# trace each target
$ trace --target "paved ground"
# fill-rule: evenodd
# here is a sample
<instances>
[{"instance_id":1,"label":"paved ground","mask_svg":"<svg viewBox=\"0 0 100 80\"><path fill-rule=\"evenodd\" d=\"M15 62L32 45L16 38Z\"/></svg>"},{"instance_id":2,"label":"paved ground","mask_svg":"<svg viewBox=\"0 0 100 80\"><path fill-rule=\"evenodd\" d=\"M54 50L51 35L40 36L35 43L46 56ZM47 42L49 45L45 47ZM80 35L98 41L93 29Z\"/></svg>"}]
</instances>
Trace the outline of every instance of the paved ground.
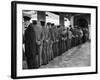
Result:
<instances>
[{"instance_id":1,"label":"paved ground","mask_svg":"<svg viewBox=\"0 0 100 80\"><path fill-rule=\"evenodd\" d=\"M78 67L82 66L80 67L86 66L90 66L90 44L91 43L87 42L86 43L80 46L75 47L73 48L68 51L67 51L63 54L62 55L57 57L53 60L49 62L49 64L41 66L40 68L54 68L69 67Z\"/></svg>"}]
</instances>

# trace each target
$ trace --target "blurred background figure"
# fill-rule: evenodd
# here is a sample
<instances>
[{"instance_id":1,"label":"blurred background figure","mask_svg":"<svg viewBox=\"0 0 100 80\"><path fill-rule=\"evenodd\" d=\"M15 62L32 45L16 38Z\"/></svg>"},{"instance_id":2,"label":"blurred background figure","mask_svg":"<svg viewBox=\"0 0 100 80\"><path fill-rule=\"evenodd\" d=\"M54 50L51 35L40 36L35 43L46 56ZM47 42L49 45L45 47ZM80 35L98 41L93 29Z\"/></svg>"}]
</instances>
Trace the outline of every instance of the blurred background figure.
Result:
<instances>
[{"instance_id":1,"label":"blurred background figure","mask_svg":"<svg viewBox=\"0 0 100 80\"><path fill-rule=\"evenodd\" d=\"M67 48L70 49L71 47L72 35L72 33L68 27L67 30Z\"/></svg>"},{"instance_id":2,"label":"blurred background figure","mask_svg":"<svg viewBox=\"0 0 100 80\"><path fill-rule=\"evenodd\" d=\"M82 42L83 32L81 28L79 27L78 26L78 31L79 35L78 33L79 39L78 43L79 41L79 45L83 43Z\"/></svg>"}]
</instances>

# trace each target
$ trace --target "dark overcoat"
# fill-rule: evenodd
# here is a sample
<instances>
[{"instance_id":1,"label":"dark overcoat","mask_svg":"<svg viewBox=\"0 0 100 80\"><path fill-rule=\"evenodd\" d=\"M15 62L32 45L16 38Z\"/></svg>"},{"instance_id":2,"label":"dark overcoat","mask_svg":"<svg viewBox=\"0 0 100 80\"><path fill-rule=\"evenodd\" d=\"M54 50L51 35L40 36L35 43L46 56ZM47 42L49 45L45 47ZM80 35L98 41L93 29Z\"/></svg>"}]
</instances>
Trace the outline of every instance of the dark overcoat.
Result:
<instances>
[{"instance_id":1,"label":"dark overcoat","mask_svg":"<svg viewBox=\"0 0 100 80\"><path fill-rule=\"evenodd\" d=\"M31 23L26 30L25 33L25 54L27 58L27 59L28 68L35 68L37 66L36 53L37 53L36 50L36 37L34 29L34 27Z\"/></svg>"}]
</instances>

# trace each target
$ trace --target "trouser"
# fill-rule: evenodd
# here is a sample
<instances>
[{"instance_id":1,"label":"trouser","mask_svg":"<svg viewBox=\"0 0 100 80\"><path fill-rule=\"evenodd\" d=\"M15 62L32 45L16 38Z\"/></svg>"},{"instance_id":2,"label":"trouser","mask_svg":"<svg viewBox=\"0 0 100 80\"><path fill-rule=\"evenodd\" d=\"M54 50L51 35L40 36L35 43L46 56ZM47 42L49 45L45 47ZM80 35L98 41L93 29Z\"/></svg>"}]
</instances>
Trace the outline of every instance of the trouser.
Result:
<instances>
[{"instance_id":1,"label":"trouser","mask_svg":"<svg viewBox=\"0 0 100 80\"><path fill-rule=\"evenodd\" d=\"M67 42L67 48L70 49L71 47L71 39L68 39Z\"/></svg>"},{"instance_id":2,"label":"trouser","mask_svg":"<svg viewBox=\"0 0 100 80\"><path fill-rule=\"evenodd\" d=\"M41 66L43 62L42 57L42 50L43 46L41 45L39 48L39 65Z\"/></svg>"},{"instance_id":3,"label":"trouser","mask_svg":"<svg viewBox=\"0 0 100 80\"><path fill-rule=\"evenodd\" d=\"M62 52L61 55L64 51L64 40L62 40Z\"/></svg>"},{"instance_id":4,"label":"trouser","mask_svg":"<svg viewBox=\"0 0 100 80\"><path fill-rule=\"evenodd\" d=\"M77 37L77 45L79 45L79 37Z\"/></svg>"},{"instance_id":5,"label":"trouser","mask_svg":"<svg viewBox=\"0 0 100 80\"><path fill-rule=\"evenodd\" d=\"M90 40L89 39L89 35L87 34L85 34L86 38L86 41Z\"/></svg>"},{"instance_id":6,"label":"trouser","mask_svg":"<svg viewBox=\"0 0 100 80\"><path fill-rule=\"evenodd\" d=\"M76 38L72 37L71 46L74 47L75 45L75 39Z\"/></svg>"},{"instance_id":7,"label":"trouser","mask_svg":"<svg viewBox=\"0 0 100 80\"><path fill-rule=\"evenodd\" d=\"M66 52L68 50L67 45L67 38L65 42L66 46Z\"/></svg>"},{"instance_id":8,"label":"trouser","mask_svg":"<svg viewBox=\"0 0 100 80\"><path fill-rule=\"evenodd\" d=\"M42 45L40 45L36 44L36 48L38 60L38 66L40 67L42 64Z\"/></svg>"},{"instance_id":9,"label":"trouser","mask_svg":"<svg viewBox=\"0 0 100 80\"><path fill-rule=\"evenodd\" d=\"M63 41L61 42L62 48L61 46L62 50L61 54L65 52L66 50L66 45L65 40L61 40Z\"/></svg>"},{"instance_id":10,"label":"trouser","mask_svg":"<svg viewBox=\"0 0 100 80\"><path fill-rule=\"evenodd\" d=\"M46 41L43 41L43 44L42 53L43 65L46 65L48 63L47 58L48 60L47 55L47 45Z\"/></svg>"},{"instance_id":11,"label":"trouser","mask_svg":"<svg viewBox=\"0 0 100 80\"><path fill-rule=\"evenodd\" d=\"M78 45L77 44L77 37L75 37L75 45L74 46Z\"/></svg>"},{"instance_id":12,"label":"trouser","mask_svg":"<svg viewBox=\"0 0 100 80\"><path fill-rule=\"evenodd\" d=\"M29 44L26 44L26 46L25 46L25 56L26 56L27 65L28 69L34 69L34 68L37 68L40 67L38 66L38 60L37 60L37 52L36 52L36 47L33 48L32 45ZM34 50L33 50L34 49Z\"/></svg>"},{"instance_id":13,"label":"trouser","mask_svg":"<svg viewBox=\"0 0 100 80\"><path fill-rule=\"evenodd\" d=\"M49 45L48 50L48 57L49 61L53 59L53 51L52 47L53 43L49 41L48 47Z\"/></svg>"},{"instance_id":14,"label":"trouser","mask_svg":"<svg viewBox=\"0 0 100 80\"><path fill-rule=\"evenodd\" d=\"M76 46L76 38L74 36L72 40L73 47Z\"/></svg>"},{"instance_id":15,"label":"trouser","mask_svg":"<svg viewBox=\"0 0 100 80\"><path fill-rule=\"evenodd\" d=\"M59 55L63 54L62 53L62 41L63 40L59 39L59 44L58 42L59 50Z\"/></svg>"},{"instance_id":16,"label":"trouser","mask_svg":"<svg viewBox=\"0 0 100 80\"><path fill-rule=\"evenodd\" d=\"M37 57L35 56L32 58L27 58L27 61L28 69L34 69L38 68L37 61Z\"/></svg>"},{"instance_id":17,"label":"trouser","mask_svg":"<svg viewBox=\"0 0 100 80\"><path fill-rule=\"evenodd\" d=\"M82 38L80 36L79 41L79 46L82 42Z\"/></svg>"},{"instance_id":18,"label":"trouser","mask_svg":"<svg viewBox=\"0 0 100 80\"><path fill-rule=\"evenodd\" d=\"M49 50L50 46L49 48L49 42L45 42L48 44L46 44L46 48L47 58L47 64L49 62L50 58L49 59L50 53L50 48Z\"/></svg>"},{"instance_id":19,"label":"trouser","mask_svg":"<svg viewBox=\"0 0 100 80\"><path fill-rule=\"evenodd\" d=\"M56 44L56 55L57 57L59 53L59 49L58 45L59 41L57 41Z\"/></svg>"},{"instance_id":20,"label":"trouser","mask_svg":"<svg viewBox=\"0 0 100 80\"><path fill-rule=\"evenodd\" d=\"M52 49L53 44L51 44L50 47L51 48L50 53L51 57L50 58L51 61L54 57L53 54L53 47Z\"/></svg>"},{"instance_id":21,"label":"trouser","mask_svg":"<svg viewBox=\"0 0 100 80\"><path fill-rule=\"evenodd\" d=\"M56 42L52 44L54 45L52 46L53 50L53 57L56 57Z\"/></svg>"},{"instance_id":22,"label":"trouser","mask_svg":"<svg viewBox=\"0 0 100 80\"><path fill-rule=\"evenodd\" d=\"M76 37L76 47L78 44L78 37Z\"/></svg>"},{"instance_id":23,"label":"trouser","mask_svg":"<svg viewBox=\"0 0 100 80\"><path fill-rule=\"evenodd\" d=\"M54 43L53 46L53 57L54 57L58 56L59 52L58 49L59 51L58 46L58 41Z\"/></svg>"},{"instance_id":24,"label":"trouser","mask_svg":"<svg viewBox=\"0 0 100 80\"><path fill-rule=\"evenodd\" d=\"M72 36L71 47L75 46L74 45L74 40Z\"/></svg>"},{"instance_id":25,"label":"trouser","mask_svg":"<svg viewBox=\"0 0 100 80\"><path fill-rule=\"evenodd\" d=\"M78 41L78 45L82 44L81 43L81 37L79 35Z\"/></svg>"},{"instance_id":26,"label":"trouser","mask_svg":"<svg viewBox=\"0 0 100 80\"><path fill-rule=\"evenodd\" d=\"M86 36L84 34L82 38L83 41L81 42L85 43L86 41Z\"/></svg>"},{"instance_id":27,"label":"trouser","mask_svg":"<svg viewBox=\"0 0 100 80\"><path fill-rule=\"evenodd\" d=\"M66 50L66 41L64 39L64 53Z\"/></svg>"}]
</instances>

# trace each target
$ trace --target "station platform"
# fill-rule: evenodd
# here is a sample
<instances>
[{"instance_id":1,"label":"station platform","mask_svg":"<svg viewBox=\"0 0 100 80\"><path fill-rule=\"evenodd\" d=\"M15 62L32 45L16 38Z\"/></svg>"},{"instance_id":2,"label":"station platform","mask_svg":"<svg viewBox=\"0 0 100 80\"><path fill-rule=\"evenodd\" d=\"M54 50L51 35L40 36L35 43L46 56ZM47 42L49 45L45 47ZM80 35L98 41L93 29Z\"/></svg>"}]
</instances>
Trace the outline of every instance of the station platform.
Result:
<instances>
[{"instance_id":1,"label":"station platform","mask_svg":"<svg viewBox=\"0 0 100 80\"><path fill-rule=\"evenodd\" d=\"M62 54L63 55L58 56L51 61L46 65L43 65L39 68L55 68L70 67L81 67L90 66L91 64L91 57L90 59L91 55L91 51L90 53L91 49L90 46L90 42L87 42L83 44L78 46L74 47L71 49Z\"/></svg>"}]
</instances>

